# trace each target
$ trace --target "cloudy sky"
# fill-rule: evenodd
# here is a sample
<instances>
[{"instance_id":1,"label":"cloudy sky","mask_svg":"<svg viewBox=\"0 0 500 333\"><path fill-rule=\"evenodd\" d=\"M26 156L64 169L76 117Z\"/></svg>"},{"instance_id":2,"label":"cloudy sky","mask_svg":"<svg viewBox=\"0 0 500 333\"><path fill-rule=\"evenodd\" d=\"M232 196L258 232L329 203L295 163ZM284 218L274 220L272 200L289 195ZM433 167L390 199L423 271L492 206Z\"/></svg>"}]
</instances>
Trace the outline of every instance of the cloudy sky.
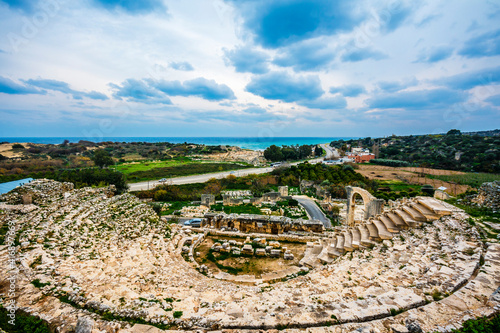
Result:
<instances>
[{"instance_id":1,"label":"cloudy sky","mask_svg":"<svg viewBox=\"0 0 500 333\"><path fill-rule=\"evenodd\" d=\"M500 128L500 0L379 0L142 0L40 0L0 0L0 137L13 136L303 136L382 136L394 134L441 133L453 128L469 131Z\"/></svg>"}]
</instances>

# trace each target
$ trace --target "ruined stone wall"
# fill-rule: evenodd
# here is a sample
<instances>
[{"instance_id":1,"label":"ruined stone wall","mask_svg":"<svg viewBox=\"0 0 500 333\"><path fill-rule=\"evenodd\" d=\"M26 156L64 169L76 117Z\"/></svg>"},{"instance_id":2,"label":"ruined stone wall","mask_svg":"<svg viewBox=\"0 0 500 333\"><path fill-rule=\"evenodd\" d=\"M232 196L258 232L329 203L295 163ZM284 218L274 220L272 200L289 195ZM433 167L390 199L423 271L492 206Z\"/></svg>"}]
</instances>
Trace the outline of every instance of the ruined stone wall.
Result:
<instances>
[{"instance_id":1,"label":"ruined stone wall","mask_svg":"<svg viewBox=\"0 0 500 333\"><path fill-rule=\"evenodd\" d=\"M308 232L321 233L324 229L322 222L314 220L292 219L286 217L276 216L269 216L246 214L219 214L210 213L205 214L206 222L205 226L210 226L219 229L223 228L232 230L236 229L242 232L260 233L269 234L280 234L290 232Z\"/></svg>"},{"instance_id":2,"label":"ruined stone wall","mask_svg":"<svg viewBox=\"0 0 500 333\"><path fill-rule=\"evenodd\" d=\"M500 211L500 181L493 181L495 182L483 183L480 188L477 196L472 201L481 206L487 207L495 211Z\"/></svg>"},{"instance_id":3,"label":"ruined stone wall","mask_svg":"<svg viewBox=\"0 0 500 333\"><path fill-rule=\"evenodd\" d=\"M201 205L203 205L209 207L215 204L215 196L212 194L202 194L201 197Z\"/></svg>"},{"instance_id":4,"label":"ruined stone wall","mask_svg":"<svg viewBox=\"0 0 500 333\"><path fill-rule=\"evenodd\" d=\"M289 242L302 243L306 244L308 242L314 242L321 238L321 235L317 236L304 236L283 234L279 235L265 234L259 234L257 233L253 235L254 237L265 238L268 240L273 240L281 242ZM206 235L215 236L236 237L245 238L249 235L245 234L218 230L207 230ZM198 230L197 228L192 230ZM199 231L203 231L200 228Z\"/></svg>"}]
</instances>

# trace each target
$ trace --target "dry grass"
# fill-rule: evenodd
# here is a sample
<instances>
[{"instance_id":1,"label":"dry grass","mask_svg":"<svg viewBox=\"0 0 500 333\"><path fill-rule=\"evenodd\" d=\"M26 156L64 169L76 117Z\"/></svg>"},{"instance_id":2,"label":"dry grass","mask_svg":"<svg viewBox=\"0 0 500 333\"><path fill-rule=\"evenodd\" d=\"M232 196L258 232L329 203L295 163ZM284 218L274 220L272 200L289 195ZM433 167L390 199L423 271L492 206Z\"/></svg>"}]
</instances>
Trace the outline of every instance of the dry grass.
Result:
<instances>
[{"instance_id":1,"label":"dry grass","mask_svg":"<svg viewBox=\"0 0 500 333\"><path fill-rule=\"evenodd\" d=\"M452 195L456 195L466 191L471 188L466 185L457 185L441 180L428 178L421 175L458 175L465 174L464 172L426 168L412 167L405 167L401 168L385 166L364 164L359 164L359 169L355 171L370 179L393 181L401 181L408 184L423 185L431 185L435 188L443 186L447 188L447 192Z\"/></svg>"}]
</instances>

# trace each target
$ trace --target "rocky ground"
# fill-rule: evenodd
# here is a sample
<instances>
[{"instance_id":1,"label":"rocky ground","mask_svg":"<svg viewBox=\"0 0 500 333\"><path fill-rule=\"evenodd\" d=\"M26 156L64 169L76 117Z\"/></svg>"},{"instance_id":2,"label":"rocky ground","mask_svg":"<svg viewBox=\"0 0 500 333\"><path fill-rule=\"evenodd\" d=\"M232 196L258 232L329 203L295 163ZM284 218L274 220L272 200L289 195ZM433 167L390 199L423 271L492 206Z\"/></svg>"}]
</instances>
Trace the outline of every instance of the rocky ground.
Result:
<instances>
[{"instance_id":1,"label":"rocky ground","mask_svg":"<svg viewBox=\"0 0 500 333\"><path fill-rule=\"evenodd\" d=\"M15 247L16 265L9 268L9 245L0 246L0 286L4 293L9 286L9 277L16 276L17 305L25 312L37 312L60 332L70 332L76 328L81 332L159 332L163 329L234 332L285 329L290 332L305 330L309 332L391 332L450 331L467 319L500 312L500 245L481 242L475 228L467 223L468 215L455 208L453 214L418 228L401 231L397 237L376 244L373 248L362 248L346 254L325 265L283 282L250 284L230 282L207 277L198 272L194 263L185 260L181 253L185 240L192 236L178 226L160 220L148 206L129 194L113 196L105 189L69 189L54 181L38 181L30 186L33 193L39 188L50 195L34 194L34 205L18 205L14 195L0 197L1 223L15 223L20 233ZM141 324L156 325L159 329ZM10 300L2 297L3 304Z\"/></svg>"},{"instance_id":2,"label":"rocky ground","mask_svg":"<svg viewBox=\"0 0 500 333\"><path fill-rule=\"evenodd\" d=\"M207 160L220 161L226 161L243 162L255 165L259 165L266 162L262 151L257 151L246 149L242 149L238 147L228 147L227 152L210 154L211 155L200 155L196 157Z\"/></svg>"}]
</instances>

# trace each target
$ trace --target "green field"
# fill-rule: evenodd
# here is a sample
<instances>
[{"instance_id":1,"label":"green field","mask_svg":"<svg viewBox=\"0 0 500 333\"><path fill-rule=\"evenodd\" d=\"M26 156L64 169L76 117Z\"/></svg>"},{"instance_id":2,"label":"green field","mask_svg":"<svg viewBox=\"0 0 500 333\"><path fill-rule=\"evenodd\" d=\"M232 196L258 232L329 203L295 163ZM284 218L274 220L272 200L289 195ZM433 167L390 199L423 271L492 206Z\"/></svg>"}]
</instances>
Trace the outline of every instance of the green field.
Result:
<instances>
[{"instance_id":1,"label":"green field","mask_svg":"<svg viewBox=\"0 0 500 333\"><path fill-rule=\"evenodd\" d=\"M408 184L401 181L381 180L383 181L379 181L379 188L382 187L389 187L391 191L397 192L404 191L408 191L415 190L419 191L421 187L421 185L413 184Z\"/></svg>"},{"instance_id":2,"label":"green field","mask_svg":"<svg viewBox=\"0 0 500 333\"><path fill-rule=\"evenodd\" d=\"M461 185L468 185L475 188L479 188L482 183L488 182L492 182L496 180L500 180L500 174L478 173L468 173L461 175L427 175L427 177L444 181L449 182L454 182Z\"/></svg>"},{"instance_id":3,"label":"green field","mask_svg":"<svg viewBox=\"0 0 500 333\"><path fill-rule=\"evenodd\" d=\"M119 164L115 165L113 168L127 175L134 172L141 171L147 171L156 168L166 167L170 167L193 163L201 163L199 162L194 162L188 158L177 158L171 160L151 161L147 161L135 162Z\"/></svg>"}]
</instances>

